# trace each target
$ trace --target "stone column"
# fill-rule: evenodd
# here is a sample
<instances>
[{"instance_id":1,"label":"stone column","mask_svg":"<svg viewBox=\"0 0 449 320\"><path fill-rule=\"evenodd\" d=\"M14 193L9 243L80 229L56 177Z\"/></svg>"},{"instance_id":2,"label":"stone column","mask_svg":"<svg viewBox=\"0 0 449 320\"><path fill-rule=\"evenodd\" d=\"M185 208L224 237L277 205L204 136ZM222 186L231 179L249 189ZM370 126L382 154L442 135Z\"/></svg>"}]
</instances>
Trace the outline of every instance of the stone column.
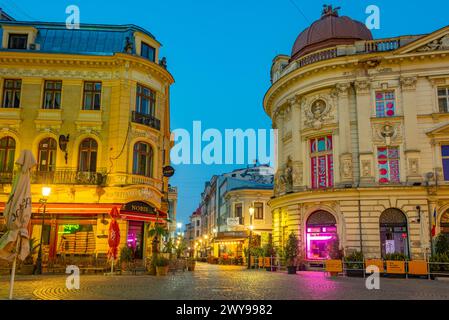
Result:
<instances>
[{"instance_id":1,"label":"stone column","mask_svg":"<svg viewBox=\"0 0 449 320\"><path fill-rule=\"evenodd\" d=\"M296 96L288 101L291 107L292 119L292 138L293 148L292 171L293 191L296 191L303 187L303 155L304 151L302 147L301 134L302 113L301 112L301 98L298 96Z\"/></svg>"},{"instance_id":2,"label":"stone column","mask_svg":"<svg viewBox=\"0 0 449 320\"><path fill-rule=\"evenodd\" d=\"M370 95L370 84L368 80L361 80L359 81L355 81L356 95L357 124L358 130L358 144L360 164L359 162L360 170L360 184L363 185L374 183L374 170L373 172L374 164L373 151L372 136L371 123L370 119L372 115L372 111Z\"/></svg>"},{"instance_id":3,"label":"stone column","mask_svg":"<svg viewBox=\"0 0 449 320\"><path fill-rule=\"evenodd\" d=\"M419 140L418 133L417 115L416 102L416 87L417 77L401 77L400 80L402 92L402 110L404 118L404 132L405 144L406 168L407 182L418 182L422 181L422 177L420 173L420 153L418 144Z\"/></svg>"},{"instance_id":4,"label":"stone column","mask_svg":"<svg viewBox=\"0 0 449 320\"><path fill-rule=\"evenodd\" d=\"M353 184L353 168L351 148L350 114L348 94L350 86L350 83L337 83L334 91L338 98L337 111L338 109L338 124L339 138L338 143L340 152L339 156L340 168L340 185Z\"/></svg>"}]
</instances>

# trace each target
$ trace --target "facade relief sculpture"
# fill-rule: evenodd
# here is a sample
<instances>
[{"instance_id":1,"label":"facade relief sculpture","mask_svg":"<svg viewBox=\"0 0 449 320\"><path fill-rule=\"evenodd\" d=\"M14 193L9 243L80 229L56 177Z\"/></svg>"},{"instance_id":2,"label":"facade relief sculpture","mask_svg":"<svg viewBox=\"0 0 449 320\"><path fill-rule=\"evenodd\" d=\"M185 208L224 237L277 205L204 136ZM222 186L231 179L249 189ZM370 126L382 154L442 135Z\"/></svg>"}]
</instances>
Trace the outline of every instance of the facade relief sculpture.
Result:
<instances>
[{"instance_id":1,"label":"facade relief sculpture","mask_svg":"<svg viewBox=\"0 0 449 320\"><path fill-rule=\"evenodd\" d=\"M334 120L334 116L331 114L332 108L331 103L321 96L315 99L310 103L306 100L303 104L305 115L305 126L317 130L321 129L323 125L330 122Z\"/></svg>"},{"instance_id":2,"label":"facade relief sculpture","mask_svg":"<svg viewBox=\"0 0 449 320\"><path fill-rule=\"evenodd\" d=\"M446 35L442 37L442 38L434 40L426 45L422 47L417 50L419 52L424 52L440 50L448 50L449 48L449 34Z\"/></svg>"}]
</instances>

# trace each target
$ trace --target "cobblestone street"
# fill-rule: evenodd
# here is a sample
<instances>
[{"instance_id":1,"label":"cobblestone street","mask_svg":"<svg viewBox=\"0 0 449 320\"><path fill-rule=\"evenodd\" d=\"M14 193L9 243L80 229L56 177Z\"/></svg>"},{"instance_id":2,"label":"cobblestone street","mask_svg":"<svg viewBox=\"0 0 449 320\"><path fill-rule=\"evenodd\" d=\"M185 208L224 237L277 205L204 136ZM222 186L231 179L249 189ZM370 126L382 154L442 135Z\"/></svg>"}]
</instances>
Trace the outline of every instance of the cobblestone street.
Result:
<instances>
[{"instance_id":1,"label":"cobblestone street","mask_svg":"<svg viewBox=\"0 0 449 320\"><path fill-rule=\"evenodd\" d=\"M221 299L225 300L240 299L244 300L275 299L295 299L299 300L306 299L449 299L449 281L434 281L419 279L393 279L381 278L381 289L368 291L365 287L364 279L342 277L334 278L328 278L322 273L309 272L299 273L295 276L280 272L272 272L249 270L239 267L198 264L195 272L179 272L166 277L142 276L119 276L109 277L97 275L81 275L81 290L69 291L65 286L66 277L62 275L54 276L17 276L15 288L15 299L72 300L86 300L97 299L108 300L115 299L122 300L127 299L134 300L157 299L192 300L201 299L209 300ZM3 276L0 279L0 299L4 299L8 296L9 277Z\"/></svg>"}]
</instances>

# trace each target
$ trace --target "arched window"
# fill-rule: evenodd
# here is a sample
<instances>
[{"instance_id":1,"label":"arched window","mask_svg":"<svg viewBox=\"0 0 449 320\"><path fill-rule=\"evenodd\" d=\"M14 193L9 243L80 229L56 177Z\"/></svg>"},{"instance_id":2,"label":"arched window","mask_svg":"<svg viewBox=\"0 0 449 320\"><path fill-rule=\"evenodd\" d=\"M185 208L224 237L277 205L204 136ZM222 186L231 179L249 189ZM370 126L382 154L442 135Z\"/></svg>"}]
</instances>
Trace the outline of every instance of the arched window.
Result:
<instances>
[{"instance_id":1,"label":"arched window","mask_svg":"<svg viewBox=\"0 0 449 320\"><path fill-rule=\"evenodd\" d=\"M409 253L408 244L408 234L407 221L406 217L402 211L398 209L393 208L389 208L382 213L380 217L380 230L381 250L383 258L386 254L399 253L403 254L408 257Z\"/></svg>"},{"instance_id":2,"label":"arched window","mask_svg":"<svg viewBox=\"0 0 449 320\"><path fill-rule=\"evenodd\" d=\"M52 172L55 170L56 162L57 143L55 139L51 138L45 138L39 143L38 154L38 170L42 172Z\"/></svg>"},{"instance_id":3,"label":"arched window","mask_svg":"<svg viewBox=\"0 0 449 320\"><path fill-rule=\"evenodd\" d=\"M336 218L331 213L321 210L313 213L308 219L306 225L306 249L307 259L314 260L322 260L330 258L330 246L337 238Z\"/></svg>"},{"instance_id":4,"label":"arched window","mask_svg":"<svg viewBox=\"0 0 449 320\"><path fill-rule=\"evenodd\" d=\"M449 236L449 211L446 211L442 216L440 222L440 232L444 234L448 234Z\"/></svg>"},{"instance_id":5,"label":"arched window","mask_svg":"<svg viewBox=\"0 0 449 320\"><path fill-rule=\"evenodd\" d=\"M139 142L134 145L133 158L133 174L140 175L148 177L152 177L153 171L152 173L153 159L153 151L152 147L148 144L143 142Z\"/></svg>"},{"instance_id":6,"label":"arched window","mask_svg":"<svg viewBox=\"0 0 449 320\"><path fill-rule=\"evenodd\" d=\"M15 140L11 137L7 136L0 139L0 173L9 173L13 172L14 166L14 158L15 154L16 144Z\"/></svg>"},{"instance_id":7,"label":"arched window","mask_svg":"<svg viewBox=\"0 0 449 320\"><path fill-rule=\"evenodd\" d=\"M98 144L95 140L91 138L87 138L82 141L79 148L79 153L78 172L96 172L97 168L97 162Z\"/></svg>"}]
</instances>

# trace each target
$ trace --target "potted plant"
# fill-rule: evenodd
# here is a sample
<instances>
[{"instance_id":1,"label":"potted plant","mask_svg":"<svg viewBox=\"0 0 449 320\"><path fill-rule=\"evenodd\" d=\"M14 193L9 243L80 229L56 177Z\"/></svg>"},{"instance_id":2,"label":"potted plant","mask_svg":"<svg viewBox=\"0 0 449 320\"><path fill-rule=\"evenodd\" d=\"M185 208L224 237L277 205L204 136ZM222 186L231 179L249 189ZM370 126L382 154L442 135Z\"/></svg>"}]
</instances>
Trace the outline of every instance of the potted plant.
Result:
<instances>
[{"instance_id":1,"label":"potted plant","mask_svg":"<svg viewBox=\"0 0 449 320\"><path fill-rule=\"evenodd\" d=\"M133 258L133 251L130 247L126 246L121 249L120 254L121 271L127 271L129 268L129 264L132 262Z\"/></svg>"},{"instance_id":2,"label":"potted plant","mask_svg":"<svg viewBox=\"0 0 449 320\"><path fill-rule=\"evenodd\" d=\"M40 246L40 244L37 244L37 240L33 238L31 239L30 237L29 242L29 246L30 250L29 254L25 259L21 265L20 269L20 273L23 275L32 275L34 270L34 256L37 252L37 250Z\"/></svg>"},{"instance_id":3,"label":"potted plant","mask_svg":"<svg viewBox=\"0 0 449 320\"><path fill-rule=\"evenodd\" d=\"M346 275L350 277L363 277L364 275L364 256L362 252L358 251L355 251L350 254L344 257L345 264L346 270Z\"/></svg>"},{"instance_id":4,"label":"potted plant","mask_svg":"<svg viewBox=\"0 0 449 320\"><path fill-rule=\"evenodd\" d=\"M195 269L196 263L195 259L189 258L187 261L187 267L188 271L194 271Z\"/></svg>"},{"instance_id":5,"label":"potted plant","mask_svg":"<svg viewBox=\"0 0 449 320\"><path fill-rule=\"evenodd\" d=\"M276 254L275 250L271 242L270 242L263 247L264 251L264 266L265 264L266 271L272 271L273 266L272 259Z\"/></svg>"},{"instance_id":6,"label":"potted plant","mask_svg":"<svg viewBox=\"0 0 449 320\"><path fill-rule=\"evenodd\" d=\"M287 266L288 274L296 274L297 268L296 261L299 253L298 240L297 236L295 234L291 233L288 238L287 243L284 249L284 258L286 262Z\"/></svg>"},{"instance_id":7,"label":"potted plant","mask_svg":"<svg viewBox=\"0 0 449 320\"><path fill-rule=\"evenodd\" d=\"M436 238L435 243L435 253L438 254L442 255L447 254L449 253L449 235L445 234L441 234Z\"/></svg>"},{"instance_id":8,"label":"potted plant","mask_svg":"<svg viewBox=\"0 0 449 320\"><path fill-rule=\"evenodd\" d=\"M435 253L430 259L431 264L430 265L431 279L435 279L437 276L440 277L442 276L445 277L449 276L449 254L443 253L444 254L439 253Z\"/></svg>"},{"instance_id":9,"label":"potted plant","mask_svg":"<svg viewBox=\"0 0 449 320\"><path fill-rule=\"evenodd\" d=\"M155 259L156 271L157 276L165 276L168 274L169 268L170 260L164 257L158 257Z\"/></svg>"}]
</instances>

